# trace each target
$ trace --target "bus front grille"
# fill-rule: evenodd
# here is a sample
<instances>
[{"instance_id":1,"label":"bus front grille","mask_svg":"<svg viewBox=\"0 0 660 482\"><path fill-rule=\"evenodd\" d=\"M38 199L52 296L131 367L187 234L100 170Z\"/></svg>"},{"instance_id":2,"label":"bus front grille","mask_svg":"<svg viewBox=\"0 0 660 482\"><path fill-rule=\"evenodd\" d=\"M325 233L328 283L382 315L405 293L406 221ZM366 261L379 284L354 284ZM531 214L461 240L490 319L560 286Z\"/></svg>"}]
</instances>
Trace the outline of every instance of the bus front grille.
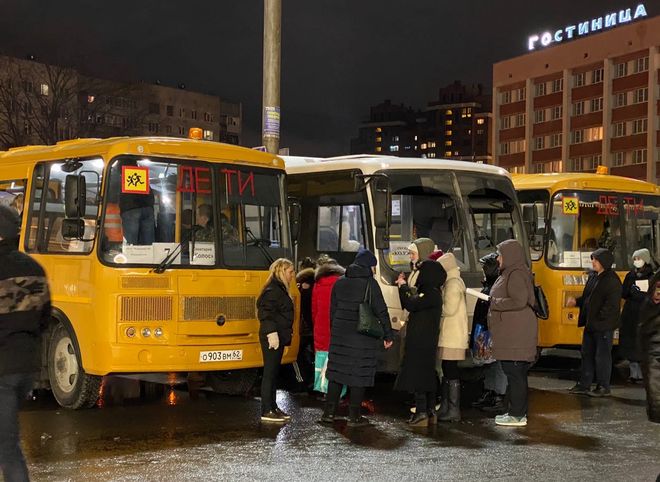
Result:
<instances>
[{"instance_id":1,"label":"bus front grille","mask_svg":"<svg viewBox=\"0 0 660 482\"><path fill-rule=\"evenodd\" d=\"M169 278L159 275L158 277L148 276L121 276L121 289L170 289Z\"/></svg>"},{"instance_id":2,"label":"bus front grille","mask_svg":"<svg viewBox=\"0 0 660 482\"><path fill-rule=\"evenodd\" d=\"M121 296L120 321L169 321L172 319L173 305L173 301L171 296Z\"/></svg>"},{"instance_id":3,"label":"bus front grille","mask_svg":"<svg viewBox=\"0 0 660 482\"><path fill-rule=\"evenodd\" d=\"M183 318L185 321L204 320L210 320L215 321L218 315L223 314L227 320L243 320L256 318L256 300L254 296L233 297L187 296L182 298L182 308Z\"/></svg>"}]
</instances>

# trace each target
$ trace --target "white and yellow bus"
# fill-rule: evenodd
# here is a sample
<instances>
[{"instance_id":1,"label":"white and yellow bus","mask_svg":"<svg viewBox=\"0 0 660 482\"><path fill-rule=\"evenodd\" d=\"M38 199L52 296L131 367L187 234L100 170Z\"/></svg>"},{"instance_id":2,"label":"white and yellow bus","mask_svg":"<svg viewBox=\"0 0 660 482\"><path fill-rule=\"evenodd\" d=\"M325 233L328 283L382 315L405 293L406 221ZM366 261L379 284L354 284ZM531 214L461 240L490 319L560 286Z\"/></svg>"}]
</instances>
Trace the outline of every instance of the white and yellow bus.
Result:
<instances>
[{"instance_id":1,"label":"white and yellow bus","mask_svg":"<svg viewBox=\"0 0 660 482\"><path fill-rule=\"evenodd\" d=\"M578 309L566 307L567 297L581 295L591 263L590 255L596 248L607 248L613 252L615 261L614 268L622 279L633 267L631 256L636 249L646 248L660 260L660 189L657 185L629 178L604 174L567 173L563 174L544 174L514 175L513 180L523 212L530 239L530 250L536 282L543 286L550 307L550 318L539 322L539 345L544 348L573 348L581 344L582 329L577 327Z\"/></svg>"},{"instance_id":2,"label":"white and yellow bus","mask_svg":"<svg viewBox=\"0 0 660 482\"><path fill-rule=\"evenodd\" d=\"M301 205L300 233L295 247L297 259L328 254L345 267L352 262L359 247L364 246L374 251L379 260L376 276L388 306L395 335L402 327L402 310L395 281L399 272L410 272L408 247L415 238L430 237L443 252L453 252L461 266L461 274L468 287L480 288L483 274L478 258L495 251L498 243L508 239L517 239L528 249L520 212L510 174L502 168L482 164L436 159L421 159L362 155L326 159L295 157L284 157L288 178L288 194ZM380 371L394 372L398 370L399 350L388 350ZM470 320L476 299L467 297Z\"/></svg>"},{"instance_id":3,"label":"white and yellow bus","mask_svg":"<svg viewBox=\"0 0 660 482\"><path fill-rule=\"evenodd\" d=\"M46 269L52 293L52 319L45 337L41 386L49 387L63 407L76 408L91 406L97 400L102 376L109 374L186 372L207 372L211 386L229 390L253 381L257 367L263 366L254 303L265 281L272 258L292 256L285 192L284 162L276 156L234 146L189 139L157 138L116 138L107 140L87 139L61 142L53 146L29 146L0 152L0 202L10 203L19 194L25 195L19 248L35 257ZM298 337L285 351L284 362L293 362L297 356Z\"/></svg>"}]
</instances>

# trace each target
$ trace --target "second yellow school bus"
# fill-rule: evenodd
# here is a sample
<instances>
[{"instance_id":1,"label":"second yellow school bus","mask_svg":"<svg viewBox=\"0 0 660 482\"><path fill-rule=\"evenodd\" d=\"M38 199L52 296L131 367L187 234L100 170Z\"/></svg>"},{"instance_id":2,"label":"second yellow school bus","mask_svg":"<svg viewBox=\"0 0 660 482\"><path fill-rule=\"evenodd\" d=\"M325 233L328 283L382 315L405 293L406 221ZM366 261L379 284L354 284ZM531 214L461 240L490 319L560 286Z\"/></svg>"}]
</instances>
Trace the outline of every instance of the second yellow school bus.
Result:
<instances>
[{"instance_id":1,"label":"second yellow school bus","mask_svg":"<svg viewBox=\"0 0 660 482\"><path fill-rule=\"evenodd\" d=\"M102 375L117 373L206 372L213 387L224 388L244 384L262 364L255 304L274 258L291 257L291 243L287 216L284 163L276 156L230 145L187 139L158 138L117 138L105 140L89 139L61 142L54 146L31 146L0 152L0 201L7 203L24 195L20 248L36 258L45 267L51 288L53 309L43 348L42 386L49 386L60 405L74 409L93 405L97 399ZM293 345L285 350L284 363L295 361L299 342L295 323ZM295 291L297 320L299 312L298 295Z\"/></svg>"},{"instance_id":2,"label":"second yellow school bus","mask_svg":"<svg viewBox=\"0 0 660 482\"><path fill-rule=\"evenodd\" d=\"M607 248L613 252L615 261L614 268L622 279L633 268L631 255L636 249L647 248L658 260L660 252L660 189L657 185L629 178L604 174L567 173L553 174L514 175L513 180L522 209L528 234L534 274L536 283L542 285L549 302L550 316L549 320L539 320L539 346L544 347L573 347L581 344L581 329L577 327L578 309L566 307L567 297L581 295L586 279L586 272L591 266L590 254L597 248Z\"/></svg>"}]
</instances>

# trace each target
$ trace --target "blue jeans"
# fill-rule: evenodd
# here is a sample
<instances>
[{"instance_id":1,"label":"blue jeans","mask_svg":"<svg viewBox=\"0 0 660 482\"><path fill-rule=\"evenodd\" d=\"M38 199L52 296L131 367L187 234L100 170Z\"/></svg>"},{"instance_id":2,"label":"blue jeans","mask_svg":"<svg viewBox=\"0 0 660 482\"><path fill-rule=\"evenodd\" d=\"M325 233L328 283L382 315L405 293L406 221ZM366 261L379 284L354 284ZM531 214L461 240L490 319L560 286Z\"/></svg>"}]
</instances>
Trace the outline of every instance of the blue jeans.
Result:
<instances>
[{"instance_id":1,"label":"blue jeans","mask_svg":"<svg viewBox=\"0 0 660 482\"><path fill-rule=\"evenodd\" d=\"M121 213L123 234L128 244L135 245L150 245L154 243L155 239L155 226L154 209L151 205L146 207L136 208Z\"/></svg>"},{"instance_id":2,"label":"blue jeans","mask_svg":"<svg viewBox=\"0 0 660 482\"><path fill-rule=\"evenodd\" d=\"M32 388L33 378L32 374L9 374L0 376L0 464L5 482L21 482L29 480L28 471L20 445L20 437L18 419L18 412L20 403L27 395Z\"/></svg>"},{"instance_id":3,"label":"blue jeans","mask_svg":"<svg viewBox=\"0 0 660 482\"><path fill-rule=\"evenodd\" d=\"M596 383L602 387L609 390L612 366L612 352L613 330L603 331L588 331L585 329L583 334L582 345L582 358L580 382L579 383L580 387L589 390L595 378Z\"/></svg>"}]
</instances>

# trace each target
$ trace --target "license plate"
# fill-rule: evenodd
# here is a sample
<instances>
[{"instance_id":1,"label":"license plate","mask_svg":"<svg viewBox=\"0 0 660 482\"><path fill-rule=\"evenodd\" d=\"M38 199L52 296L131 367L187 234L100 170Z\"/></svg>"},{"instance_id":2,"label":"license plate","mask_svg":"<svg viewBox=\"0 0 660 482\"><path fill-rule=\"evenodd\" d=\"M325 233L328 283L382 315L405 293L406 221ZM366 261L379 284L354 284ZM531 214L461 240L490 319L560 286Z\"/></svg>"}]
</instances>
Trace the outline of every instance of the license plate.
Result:
<instances>
[{"instance_id":1,"label":"license plate","mask_svg":"<svg viewBox=\"0 0 660 482\"><path fill-rule=\"evenodd\" d=\"M214 362L241 361L243 356L243 350L218 350L214 351L204 351L200 352L199 357L199 362L203 363Z\"/></svg>"}]
</instances>

